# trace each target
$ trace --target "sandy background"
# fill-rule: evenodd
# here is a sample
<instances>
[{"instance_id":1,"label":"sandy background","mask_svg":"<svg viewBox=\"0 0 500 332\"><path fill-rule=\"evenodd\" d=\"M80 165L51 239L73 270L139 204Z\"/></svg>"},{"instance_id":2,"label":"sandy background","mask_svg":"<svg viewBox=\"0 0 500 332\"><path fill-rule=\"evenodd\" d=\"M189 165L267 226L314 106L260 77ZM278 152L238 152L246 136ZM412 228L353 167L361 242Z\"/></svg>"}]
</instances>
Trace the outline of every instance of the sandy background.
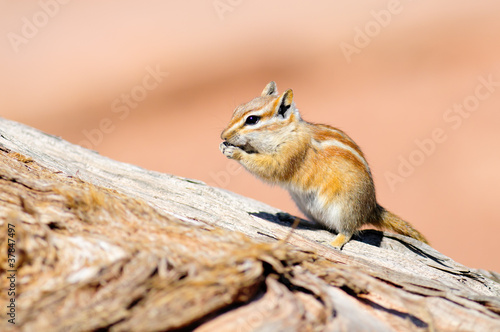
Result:
<instances>
[{"instance_id":1,"label":"sandy background","mask_svg":"<svg viewBox=\"0 0 500 332\"><path fill-rule=\"evenodd\" d=\"M228 121L235 106L258 95L269 80L276 80L280 92L292 87L298 107L306 120L331 124L345 130L363 149L371 165L380 204L410 221L429 238L435 248L468 266L500 271L500 171L500 3L496 1L346 1L244 1L238 0L176 1L42 1L0 2L0 89L0 116L27 124L75 143L89 147L111 158L159 171L196 179L260 200L294 214L299 213L285 191L267 186L243 171L219 152L220 132Z\"/></svg>"}]
</instances>

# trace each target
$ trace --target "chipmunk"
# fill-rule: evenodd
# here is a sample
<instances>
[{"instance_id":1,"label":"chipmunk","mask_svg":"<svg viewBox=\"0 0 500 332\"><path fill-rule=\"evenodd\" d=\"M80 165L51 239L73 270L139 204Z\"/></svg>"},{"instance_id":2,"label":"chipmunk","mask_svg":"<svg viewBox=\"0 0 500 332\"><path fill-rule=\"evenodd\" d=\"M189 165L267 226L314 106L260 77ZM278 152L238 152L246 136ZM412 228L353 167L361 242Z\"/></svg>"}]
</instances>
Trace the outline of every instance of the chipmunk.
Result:
<instances>
[{"instance_id":1,"label":"chipmunk","mask_svg":"<svg viewBox=\"0 0 500 332\"><path fill-rule=\"evenodd\" d=\"M289 89L279 96L275 82L270 82L263 90L261 96L237 107L228 125L221 134L220 150L227 157L237 161L253 174L268 183L278 185L287 190L301 211L310 219L317 222L339 233L330 244L340 250L363 225L368 224L414 238L423 242L428 243L424 237L407 222L384 208L377 203L374 185L369 166L362 152L356 143L341 130L327 125L310 123L303 120L293 100L293 92Z\"/></svg>"}]
</instances>

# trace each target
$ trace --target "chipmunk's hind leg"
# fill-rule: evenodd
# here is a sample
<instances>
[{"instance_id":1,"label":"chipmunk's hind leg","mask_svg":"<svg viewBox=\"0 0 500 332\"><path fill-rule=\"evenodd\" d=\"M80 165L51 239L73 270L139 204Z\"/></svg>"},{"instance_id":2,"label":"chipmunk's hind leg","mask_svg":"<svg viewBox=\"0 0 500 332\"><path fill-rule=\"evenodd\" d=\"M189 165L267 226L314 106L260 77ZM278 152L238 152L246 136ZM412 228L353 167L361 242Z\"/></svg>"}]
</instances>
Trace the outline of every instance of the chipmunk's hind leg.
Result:
<instances>
[{"instance_id":1,"label":"chipmunk's hind leg","mask_svg":"<svg viewBox=\"0 0 500 332\"><path fill-rule=\"evenodd\" d=\"M339 232L335 239L329 244L336 248L340 250L341 250L344 245L350 240L353 234L346 234L348 235Z\"/></svg>"}]
</instances>

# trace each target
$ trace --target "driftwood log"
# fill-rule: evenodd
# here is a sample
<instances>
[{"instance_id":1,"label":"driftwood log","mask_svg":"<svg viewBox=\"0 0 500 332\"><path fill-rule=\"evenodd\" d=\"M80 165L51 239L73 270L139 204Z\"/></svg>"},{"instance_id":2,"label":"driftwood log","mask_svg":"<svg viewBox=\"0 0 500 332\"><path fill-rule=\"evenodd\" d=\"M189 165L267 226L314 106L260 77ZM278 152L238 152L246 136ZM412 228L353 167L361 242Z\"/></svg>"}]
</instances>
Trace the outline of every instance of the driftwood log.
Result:
<instances>
[{"instance_id":1,"label":"driftwood log","mask_svg":"<svg viewBox=\"0 0 500 332\"><path fill-rule=\"evenodd\" d=\"M371 230L363 231L340 251L327 245L335 235L303 219L292 232L294 218L260 202L193 180L150 171L131 165L111 160L96 153L21 124L0 118L0 215L1 331L83 331L100 330L123 331L483 331L500 331L500 277L497 273L470 269L441 254L429 246L407 237ZM11 309L6 308L14 300L14 321ZM9 295L8 288L15 290L15 296Z\"/></svg>"}]
</instances>

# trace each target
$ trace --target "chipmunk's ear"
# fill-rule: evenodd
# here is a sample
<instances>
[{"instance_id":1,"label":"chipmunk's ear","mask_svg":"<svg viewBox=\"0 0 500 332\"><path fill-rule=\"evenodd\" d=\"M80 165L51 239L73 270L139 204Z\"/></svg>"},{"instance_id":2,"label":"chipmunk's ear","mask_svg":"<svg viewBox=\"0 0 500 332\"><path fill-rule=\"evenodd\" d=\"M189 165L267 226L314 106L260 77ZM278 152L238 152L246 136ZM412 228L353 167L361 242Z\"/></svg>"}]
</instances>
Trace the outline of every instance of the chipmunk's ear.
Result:
<instances>
[{"instance_id":1,"label":"chipmunk's ear","mask_svg":"<svg viewBox=\"0 0 500 332\"><path fill-rule=\"evenodd\" d=\"M262 92L261 96L267 96L274 95L278 95L277 87L275 82L273 81L272 81L268 83Z\"/></svg>"},{"instance_id":2,"label":"chipmunk's ear","mask_svg":"<svg viewBox=\"0 0 500 332\"><path fill-rule=\"evenodd\" d=\"M292 110L293 96L293 90L289 89L283 93L280 98L279 102L279 106L277 112L277 116L282 116L283 118L287 118L290 114Z\"/></svg>"}]
</instances>

